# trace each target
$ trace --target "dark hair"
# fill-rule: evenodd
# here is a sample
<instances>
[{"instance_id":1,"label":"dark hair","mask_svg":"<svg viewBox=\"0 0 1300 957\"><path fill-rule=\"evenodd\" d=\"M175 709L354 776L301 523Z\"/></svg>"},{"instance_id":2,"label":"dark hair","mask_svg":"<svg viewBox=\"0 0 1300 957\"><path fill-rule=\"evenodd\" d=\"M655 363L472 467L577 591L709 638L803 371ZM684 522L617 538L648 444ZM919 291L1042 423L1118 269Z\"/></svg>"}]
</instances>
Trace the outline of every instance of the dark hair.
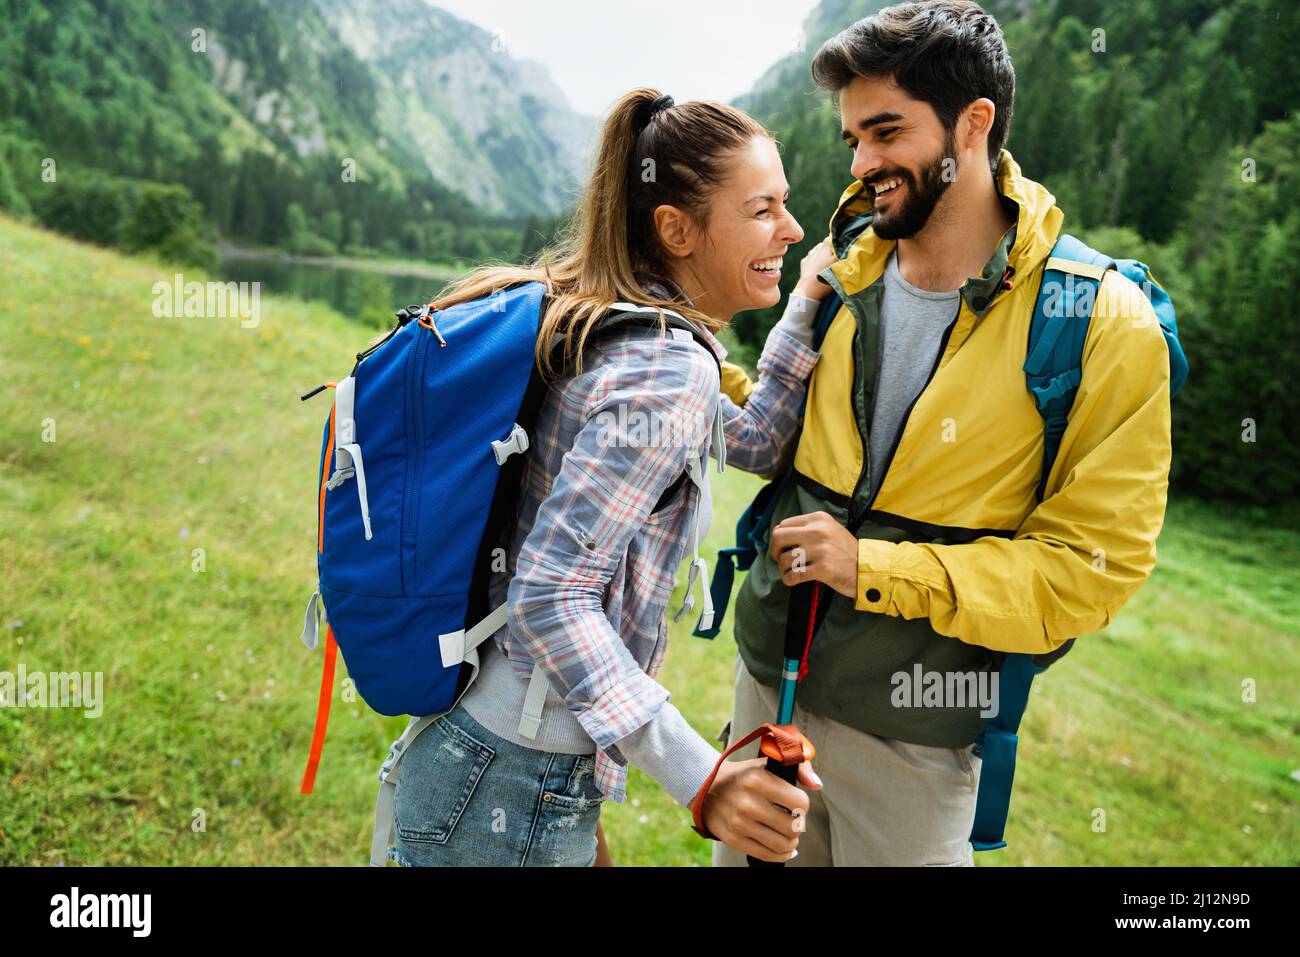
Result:
<instances>
[{"instance_id":1,"label":"dark hair","mask_svg":"<svg viewBox=\"0 0 1300 957\"><path fill-rule=\"evenodd\" d=\"M912 98L929 103L947 131L952 131L962 110L977 98L986 97L995 104L995 116L987 141L990 165L994 171L1008 135L1014 107L1015 74L1000 27L994 18L977 4L966 0L936 0L893 5L857 22L825 42L814 57L811 68L815 84L833 94L842 91L856 76L871 79L890 77Z\"/></svg>"}]
</instances>

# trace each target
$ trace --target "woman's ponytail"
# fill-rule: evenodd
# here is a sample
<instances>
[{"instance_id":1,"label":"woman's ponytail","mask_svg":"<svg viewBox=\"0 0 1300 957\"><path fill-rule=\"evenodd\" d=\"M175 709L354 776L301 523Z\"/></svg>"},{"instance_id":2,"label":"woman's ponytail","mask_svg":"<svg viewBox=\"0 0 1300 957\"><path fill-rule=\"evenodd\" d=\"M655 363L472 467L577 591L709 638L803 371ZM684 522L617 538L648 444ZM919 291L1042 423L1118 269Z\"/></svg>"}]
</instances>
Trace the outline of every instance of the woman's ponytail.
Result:
<instances>
[{"instance_id":1,"label":"woman's ponytail","mask_svg":"<svg viewBox=\"0 0 1300 957\"><path fill-rule=\"evenodd\" d=\"M564 359L580 370L582 349L592 329L614 301L630 301L673 309L709 328L718 328L722 322L699 311L682 298L662 299L648 295L641 285L648 278L669 279L668 263L655 226L654 212L660 205L674 205L704 225L711 192L723 181L734 153L755 137L772 135L748 114L719 102L695 101L679 104L655 88L641 87L624 94L612 107L602 126L591 172L576 209L559 239L528 266L484 266L449 286L434 303L439 309L478 298L517 282L542 281L551 298L538 333L537 356L542 369L551 374L553 346L558 333L566 331Z\"/></svg>"}]
</instances>

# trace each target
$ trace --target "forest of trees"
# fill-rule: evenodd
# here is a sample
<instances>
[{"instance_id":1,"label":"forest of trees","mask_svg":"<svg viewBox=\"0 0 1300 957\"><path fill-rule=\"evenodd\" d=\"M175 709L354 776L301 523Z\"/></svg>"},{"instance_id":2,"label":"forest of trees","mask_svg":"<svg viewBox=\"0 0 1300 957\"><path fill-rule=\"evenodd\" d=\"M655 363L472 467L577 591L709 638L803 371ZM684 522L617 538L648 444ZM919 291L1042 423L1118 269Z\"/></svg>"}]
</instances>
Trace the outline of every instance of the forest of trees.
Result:
<instances>
[{"instance_id":1,"label":"forest of trees","mask_svg":"<svg viewBox=\"0 0 1300 957\"><path fill-rule=\"evenodd\" d=\"M121 244L132 228L135 200L157 181L181 188L162 195L174 203L167 216L179 226L165 243L167 253L184 261L209 263L216 238L315 254L368 251L445 262L515 257L535 246L535 235L552 224L488 218L461 195L432 177L414 148L385 141L374 125L376 91L368 69L330 35L308 0L187 0L164 3L153 0L0 0L0 208L31 213L48 225L106 244ZM221 55L245 63L255 89L301 94L303 112L319 111L319 126L334 149L303 154L292 134L269 124L255 125L213 86L211 73L218 46ZM205 24L206 54L195 55L194 25ZM93 221L69 222L67 210L93 208Z\"/></svg>"}]
</instances>

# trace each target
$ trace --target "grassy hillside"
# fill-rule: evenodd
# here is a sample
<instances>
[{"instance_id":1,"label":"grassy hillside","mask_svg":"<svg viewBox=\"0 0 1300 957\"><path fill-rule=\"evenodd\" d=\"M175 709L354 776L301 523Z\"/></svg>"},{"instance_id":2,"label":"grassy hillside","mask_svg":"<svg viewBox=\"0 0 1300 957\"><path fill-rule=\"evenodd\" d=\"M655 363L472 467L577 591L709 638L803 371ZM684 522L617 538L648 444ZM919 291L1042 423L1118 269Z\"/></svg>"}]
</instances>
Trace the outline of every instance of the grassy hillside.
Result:
<instances>
[{"instance_id":1,"label":"grassy hillside","mask_svg":"<svg viewBox=\"0 0 1300 957\"><path fill-rule=\"evenodd\" d=\"M326 399L300 403L297 394L341 372L369 334L326 308L265 296L259 325L245 330L236 319L155 319L151 286L176 270L71 242L0 217L0 353L8 379L0 427L0 671L104 671L106 704L98 720L70 710L0 710L0 864L361 864L366 859L377 765L404 721L375 716L362 703L337 700L315 795L296 791L311 732L320 663L296 638L314 578L315 470ZM1300 608L1291 571L1300 561L1300 535L1180 502L1171 513L1155 578L1106 634L1088 638L1040 687L1027 719L1008 850L981 857L981 864L1300 864L1300 756ZM628 804L605 806L606 830L619 864L707 865L710 849L687 828L687 816L648 778L634 770ZM733 643L692 640L682 623L660 677L690 720L710 739L728 716ZM754 480L730 472L716 482L718 545ZM1090 829L1095 807L1108 813L1105 834ZM1240 700L1245 678L1255 681L1256 703ZM201 547L205 571L192 570Z\"/></svg>"}]
</instances>

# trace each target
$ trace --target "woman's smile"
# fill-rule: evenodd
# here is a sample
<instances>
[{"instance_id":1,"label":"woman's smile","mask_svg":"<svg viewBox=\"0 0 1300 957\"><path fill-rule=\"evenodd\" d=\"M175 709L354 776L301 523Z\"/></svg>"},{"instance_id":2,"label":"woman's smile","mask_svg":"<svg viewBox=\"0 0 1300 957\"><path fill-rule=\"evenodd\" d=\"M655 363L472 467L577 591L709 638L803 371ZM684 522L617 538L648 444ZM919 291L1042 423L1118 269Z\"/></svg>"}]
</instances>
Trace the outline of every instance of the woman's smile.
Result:
<instances>
[{"instance_id":1,"label":"woman's smile","mask_svg":"<svg viewBox=\"0 0 1300 957\"><path fill-rule=\"evenodd\" d=\"M781 273L782 255L766 259L757 260L750 264L749 269L752 273L756 274L764 284L774 285L779 283Z\"/></svg>"}]
</instances>

